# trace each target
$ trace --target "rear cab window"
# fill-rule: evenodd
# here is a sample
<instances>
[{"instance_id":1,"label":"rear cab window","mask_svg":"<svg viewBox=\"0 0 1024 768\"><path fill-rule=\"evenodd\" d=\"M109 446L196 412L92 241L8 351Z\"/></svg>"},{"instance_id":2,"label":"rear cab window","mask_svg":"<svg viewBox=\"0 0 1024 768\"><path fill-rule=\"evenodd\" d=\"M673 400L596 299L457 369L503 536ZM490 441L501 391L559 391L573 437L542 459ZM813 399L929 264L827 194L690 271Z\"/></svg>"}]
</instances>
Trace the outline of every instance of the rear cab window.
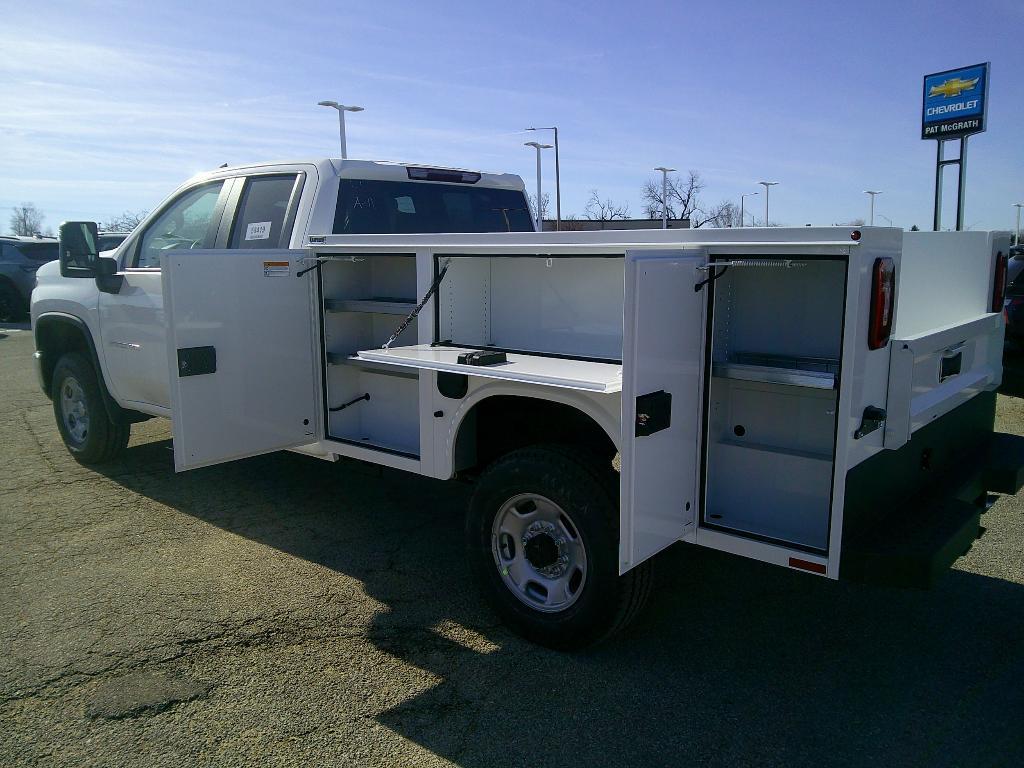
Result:
<instances>
[{"instance_id":1,"label":"rear cab window","mask_svg":"<svg viewBox=\"0 0 1024 768\"><path fill-rule=\"evenodd\" d=\"M534 228L523 191L431 182L410 182L355 179L341 179L333 231L337 234L438 233L473 233L510 231L530 233Z\"/></svg>"},{"instance_id":2,"label":"rear cab window","mask_svg":"<svg viewBox=\"0 0 1024 768\"><path fill-rule=\"evenodd\" d=\"M247 178L239 202L237 212L229 240L228 248L261 249L288 248L295 216L295 211L301 191L304 174L289 173L254 176Z\"/></svg>"}]
</instances>

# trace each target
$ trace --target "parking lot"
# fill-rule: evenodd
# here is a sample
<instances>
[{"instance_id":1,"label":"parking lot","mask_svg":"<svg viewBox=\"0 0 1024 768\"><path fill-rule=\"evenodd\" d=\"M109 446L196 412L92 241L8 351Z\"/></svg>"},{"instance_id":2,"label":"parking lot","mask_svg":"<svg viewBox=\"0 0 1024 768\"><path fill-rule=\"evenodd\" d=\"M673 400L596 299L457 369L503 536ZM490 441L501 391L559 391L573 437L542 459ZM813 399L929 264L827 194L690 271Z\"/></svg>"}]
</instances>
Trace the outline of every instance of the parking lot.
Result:
<instances>
[{"instance_id":1,"label":"parking lot","mask_svg":"<svg viewBox=\"0 0 1024 768\"><path fill-rule=\"evenodd\" d=\"M439 765L484 766L650 765L795 766L805 765L1020 766L1024 758L1024 499L1001 499L982 519L987 532L934 591L913 593L842 584L680 544L658 558L658 584L651 607L627 634L586 654L564 655L533 647L505 631L481 602L462 557L462 512L470 489L353 462L330 464L284 452L175 476L166 421L137 424L124 460L99 472L78 466L64 450L31 366L32 340L26 325L0 329L0 643L0 763L7 765ZM997 427L1020 433L1024 419L1024 372L1008 370Z\"/></svg>"}]
</instances>

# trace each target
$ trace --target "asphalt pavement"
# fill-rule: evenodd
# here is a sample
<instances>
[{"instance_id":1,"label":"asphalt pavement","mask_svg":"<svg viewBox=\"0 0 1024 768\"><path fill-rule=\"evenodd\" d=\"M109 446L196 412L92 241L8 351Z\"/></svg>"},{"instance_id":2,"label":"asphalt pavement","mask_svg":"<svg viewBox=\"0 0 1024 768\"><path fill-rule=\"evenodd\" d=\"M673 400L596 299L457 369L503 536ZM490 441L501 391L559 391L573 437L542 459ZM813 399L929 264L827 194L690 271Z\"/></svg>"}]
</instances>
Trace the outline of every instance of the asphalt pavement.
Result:
<instances>
[{"instance_id":1,"label":"asphalt pavement","mask_svg":"<svg viewBox=\"0 0 1024 768\"><path fill-rule=\"evenodd\" d=\"M680 544L657 558L658 584L650 608L626 635L588 652L569 656L534 647L505 631L479 598L462 554L462 515L470 489L346 460L333 464L285 452L175 475L168 423L159 419L136 426L124 459L100 471L77 466L60 444L50 403L38 389L31 366L32 338L25 325L0 330L0 764L7 766L574 766L1024 766L1024 499L1002 497L982 520L987 532L935 589L925 592L881 589L835 582ZM1024 431L1024 365L1010 370L997 408L1000 430Z\"/></svg>"}]
</instances>

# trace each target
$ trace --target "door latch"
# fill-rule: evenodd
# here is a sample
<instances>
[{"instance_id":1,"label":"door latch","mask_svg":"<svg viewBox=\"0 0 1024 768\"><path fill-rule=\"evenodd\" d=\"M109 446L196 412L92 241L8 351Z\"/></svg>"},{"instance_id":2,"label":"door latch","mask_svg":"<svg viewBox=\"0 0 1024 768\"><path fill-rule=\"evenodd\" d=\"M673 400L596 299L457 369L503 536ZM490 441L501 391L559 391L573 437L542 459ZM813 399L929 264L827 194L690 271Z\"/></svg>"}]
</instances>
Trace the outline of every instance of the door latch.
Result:
<instances>
[{"instance_id":1,"label":"door latch","mask_svg":"<svg viewBox=\"0 0 1024 768\"><path fill-rule=\"evenodd\" d=\"M636 397L635 437L650 435L668 428L671 422L671 393L662 390Z\"/></svg>"},{"instance_id":2,"label":"door latch","mask_svg":"<svg viewBox=\"0 0 1024 768\"><path fill-rule=\"evenodd\" d=\"M887 415L885 409L873 406L867 406L864 410L860 427L854 432L854 439L859 439L879 429L885 422Z\"/></svg>"},{"instance_id":3,"label":"door latch","mask_svg":"<svg viewBox=\"0 0 1024 768\"><path fill-rule=\"evenodd\" d=\"M178 373L179 377L209 374L216 372L216 352L213 346L182 348L177 349Z\"/></svg>"}]
</instances>

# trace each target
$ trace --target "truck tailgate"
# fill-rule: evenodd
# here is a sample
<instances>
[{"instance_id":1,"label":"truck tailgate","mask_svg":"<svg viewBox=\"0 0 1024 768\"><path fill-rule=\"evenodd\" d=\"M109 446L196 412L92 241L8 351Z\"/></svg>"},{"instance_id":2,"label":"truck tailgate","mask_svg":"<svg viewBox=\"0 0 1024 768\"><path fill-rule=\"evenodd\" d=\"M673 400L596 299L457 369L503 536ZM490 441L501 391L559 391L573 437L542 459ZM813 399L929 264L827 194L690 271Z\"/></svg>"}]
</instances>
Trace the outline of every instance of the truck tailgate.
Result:
<instances>
[{"instance_id":1,"label":"truck tailgate","mask_svg":"<svg viewBox=\"0 0 1024 768\"><path fill-rule=\"evenodd\" d=\"M1000 314L987 313L965 322L939 328L917 335L892 340L884 447L894 450L907 443L913 432L954 409L981 392L995 389L1001 382L1001 362L1004 325Z\"/></svg>"}]
</instances>

